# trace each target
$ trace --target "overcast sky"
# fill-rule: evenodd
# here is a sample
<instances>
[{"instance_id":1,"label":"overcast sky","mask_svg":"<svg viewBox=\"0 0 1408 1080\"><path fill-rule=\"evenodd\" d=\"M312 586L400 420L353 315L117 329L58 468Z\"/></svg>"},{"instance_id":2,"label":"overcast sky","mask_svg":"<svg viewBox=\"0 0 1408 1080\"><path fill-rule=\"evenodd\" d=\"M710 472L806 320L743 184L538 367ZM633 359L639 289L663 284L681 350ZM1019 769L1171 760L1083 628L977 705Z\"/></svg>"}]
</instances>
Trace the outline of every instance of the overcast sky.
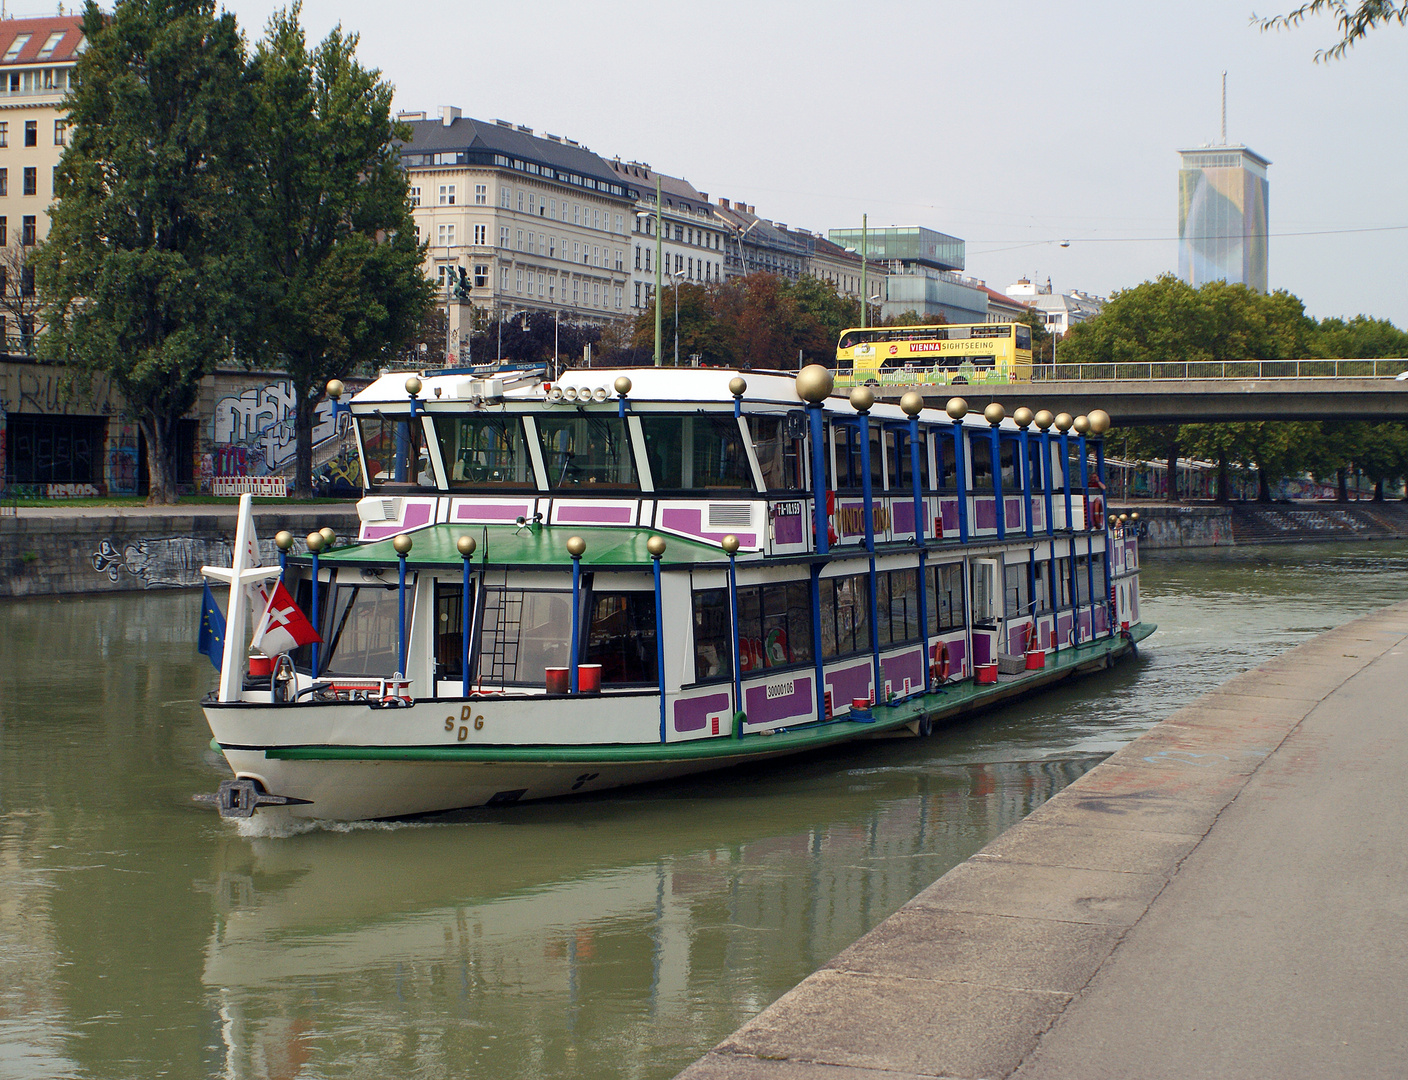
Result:
<instances>
[{"instance_id":1,"label":"overcast sky","mask_svg":"<svg viewBox=\"0 0 1408 1080\"><path fill-rule=\"evenodd\" d=\"M817 231L869 224L924 225L967 240L967 272L1000 291L1022 275L1104 295L1177 268L1177 150L1220 140L1220 79L1228 71L1228 138L1270 159L1270 286L1296 293L1315 317L1364 313L1408 327L1408 27L1379 30L1337 62L1314 64L1313 53L1336 40L1331 21L1319 18L1292 32L1263 33L1251 26L1252 0L1045 3L948 0L780 3L764 0L694 4L593 2L462 3L422 0L304 0L309 38L319 39L337 22L360 35L359 57L397 87L397 108L434 110L448 103L481 120L499 118L579 140L604 157L633 158L687 178L705 193L754 204L760 216ZM263 0L224 0L253 39L277 5ZM1257 0L1260 15L1287 10L1292 0Z\"/></svg>"}]
</instances>

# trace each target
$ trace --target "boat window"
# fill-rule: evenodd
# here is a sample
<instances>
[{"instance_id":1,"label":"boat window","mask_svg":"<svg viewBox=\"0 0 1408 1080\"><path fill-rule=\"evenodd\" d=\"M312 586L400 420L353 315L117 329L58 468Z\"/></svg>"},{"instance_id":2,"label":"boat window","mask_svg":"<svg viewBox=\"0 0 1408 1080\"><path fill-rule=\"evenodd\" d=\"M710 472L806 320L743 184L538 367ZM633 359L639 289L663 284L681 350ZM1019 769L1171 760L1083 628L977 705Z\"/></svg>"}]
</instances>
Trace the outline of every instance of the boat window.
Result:
<instances>
[{"instance_id":1,"label":"boat window","mask_svg":"<svg viewBox=\"0 0 1408 1080\"><path fill-rule=\"evenodd\" d=\"M802 464L804 459L804 443L795 433L798 428L805 428L805 414L793 413L798 419L789 423L789 418L773 416L749 416L748 423L755 453L761 469L764 486L768 491L799 490L805 487Z\"/></svg>"},{"instance_id":2,"label":"boat window","mask_svg":"<svg viewBox=\"0 0 1408 1080\"><path fill-rule=\"evenodd\" d=\"M998 564L995 560L981 559L972 562L972 577L971 590L973 622L977 625L984 625L990 628L1000 616L999 606L1001 599L997 577Z\"/></svg>"},{"instance_id":3,"label":"boat window","mask_svg":"<svg viewBox=\"0 0 1408 1080\"><path fill-rule=\"evenodd\" d=\"M868 574L845 577L822 579L820 585L823 657L830 658L870 650L869 591Z\"/></svg>"},{"instance_id":4,"label":"boat window","mask_svg":"<svg viewBox=\"0 0 1408 1080\"><path fill-rule=\"evenodd\" d=\"M608 593L594 592L584 662L602 665L601 684L657 684L658 680L656 615L653 591Z\"/></svg>"},{"instance_id":5,"label":"boat window","mask_svg":"<svg viewBox=\"0 0 1408 1080\"><path fill-rule=\"evenodd\" d=\"M755 489L752 473L738 421L731 415L697 414L686 416L642 415L640 421L655 489L661 491L720 489L751 492Z\"/></svg>"},{"instance_id":6,"label":"boat window","mask_svg":"<svg viewBox=\"0 0 1408 1080\"><path fill-rule=\"evenodd\" d=\"M708 589L695 592L693 599L695 658L695 680L701 682L727 679L732 677L732 645L728 593L728 589Z\"/></svg>"},{"instance_id":7,"label":"boat window","mask_svg":"<svg viewBox=\"0 0 1408 1080\"><path fill-rule=\"evenodd\" d=\"M1027 564L1009 564L1004 567L1005 579L1005 610L1010 618L1018 618L1030 614L1028 570Z\"/></svg>"},{"instance_id":8,"label":"boat window","mask_svg":"<svg viewBox=\"0 0 1408 1080\"><path fill-rule=\"evenodd\" d=\"M339 585L334 594L334 611L319 674L376 677L390 677L399 670L399 590L396 586L364 585ZM409 629L412 621L413 592L408 581L406 604L406 624Z\"/></svg>"},{"instance_id":9,"label":"boat window","mask_svg":"<svg viewBox=\"0 0 1408 1080\"><path fill-rule=\"evenodd\" d=\"M956 490L957 478L954 462L954 445L951 432L941 430L936 432L936 456L938 471L935 490Z\"/></svg>"},{"instance_id":10,"label":"boat window","mask_svg":"<svg viewBox=\"0 0 1408 1080\"><path fill-rule=\"evenodd\" d=\"M1058 557L1056 574L1059 588L1059 607L1066 608L1071 606L1072 599L1071 580L1073 561L1070 557Z\"/></svg>"},{"instance_id":11,"label":"boat window","mask_svg":"<svg viewBox=\"0 0 1408 1080\"><path fill-rule=\"evenodd\" d=\"M368 487L376 488L386 485L435 486L435 482L427 454L423 446L423 426L418 418L373 415L358 417L358 426L367 468Z\"/></svg>"},{"instance_id":12,"label":"boat window","mask_svg":"<svg viewBox=\"0 0 1408 1080\"><path fill-rule=\"evenodd\" d=\"M968 477L968 491L973 492L992 492L992 474L991 439L988 433L974 430L969 433L971 471Z\"/></svg>"},{"instance_id":13,"label":"boat window","mask_svg":"<svg viewBox=\"0 0 1408 1080\"><path fill-rule=\"evenodd\" d=\"M459 582L452 583L436 582L436 652L437 678L447 680L462 680L464 657L463 614L463 584ZM470 602L474 605L474 587L471 583Z\"/></svg>"},{"instance_id":14,"label":"boat window","mask_svg":"<svg viewBox=\"0 0 1408 1080\"><path fill-rule=\"evenodd\" d=\"M811 590L808 582L790 582L738 588L740 653L740 669L745 673L812 661Z\"/></svg>"},{"instance_id":15,"label":"boat window","mask_svg":"<svg viewBox=\"0 0 1408 1080\"><path fill-rule=\"evenodd\" d=\"M537 417L536 424L547 469L550 488L573 490L588 488L612 490L637 489L639 485L623 418L610 414L562 413Z\"/></svg>"},{"instance_id":16,"label":"boat window","mask_svg":"<svg viewBox=\"0 0 1408 1080\"><path fill-rule=\"evenodd\" d=\"M543 685L546 667L567 667L569 663L569 643L571 628L571 594L567 591L527 590L494 588L486 590L479 645L478 671L480 682L498 684L513 683Z\"/></svg>"},{"instance_id":17,"label":"boat window","mask_svg":"<svg viewBox=\"0 0 1408 1080\"><path fill-rule=\"evenodd\" d=\"M1042 446L1043 440L1038 437L1030 440L1028 448L1030 465L1031 485L1033 492L1045 492L1045 481L1042 468Z\"/></svg>"},{"instance_id":18,"label":"boat window","mask_svg":"<svg viewBox=\"0 0 1408 1080\"><path fill-rule=\"evenodd\" d=\"M878 572L876 577L877 597L877 614L876 637L882 647L915 640L920 638L916 567L898 570Z\"/></svg>"},{"instance_id":19,"label":"boat window","mask_svg":"<svg viewBox=\"0 0 1408 1080\"><path fill-rule=\"evenodd\" d=\"M962 564L934 565L926 570L926 584L929 590L927 609L928 631L931 635L964 627Z\"/></svg>"},{"instance_id":20,"label":"boat window","mask_svg":"<svg viewBox=\"0 0 1408 1080\"><path fill-rule=\"evenodd\" d=\"M835 447L836 484L837 490L861 491L863 486L861 447L862 432L859 424L853 423L836 423L832 428ZM873 493L884 490L883 483L884 453L881 440L882 433L878 425L870 424L869 428L871 485Z\"/></svg>"},{"instance_id":21,"label":"boat window","mask_svg":"<svg viewBox=\"0 0 1408 1080\"><path fill-rule=\"evenodd\" d=\"M1075 562L1075 573L1076 579L1075 586L1077 605L1082 606L1090 603L1090 592L1089 559L1085 556L1078 556Z\"/></svg>"},{"instance_id":22,"label":"boat window","mask_svg":"<svg viewBox=\"0 0 1408 1080\"><path fill-rule=\"evenodd\" d=\"M1013 492L1021 489L1021 482L1016 470L1016 453L1018 444L1010 438L1000 438L999 443L999 450L1003 492Z\"/></svg>"},{"instance_id":23,"label":"boat window","mask_svg":"<svg viewBox=\"0 0 1408 1080\"><path fill-rule=\"evenodd\" d=\"M1051 610L1050 569L1049 564L1044 560L1038 560L1034 566L1033 583L1034 581L1033 606L1035 611L1047 611Z\"/></svg>"},{"instance_id":24,"label":"boat window","mask_svg":"<svg viewBox=\"0 0 1408 1080\"><path fill-rule=\"evenodd\" d=\"M526 446L521 418L514 416L488 415L436 417L434 423L441 450L441 457L448 474L448 484L451 489L468 489L486 487L517 490L532 490L536 485Z\"/></svg>"}]
</instances>

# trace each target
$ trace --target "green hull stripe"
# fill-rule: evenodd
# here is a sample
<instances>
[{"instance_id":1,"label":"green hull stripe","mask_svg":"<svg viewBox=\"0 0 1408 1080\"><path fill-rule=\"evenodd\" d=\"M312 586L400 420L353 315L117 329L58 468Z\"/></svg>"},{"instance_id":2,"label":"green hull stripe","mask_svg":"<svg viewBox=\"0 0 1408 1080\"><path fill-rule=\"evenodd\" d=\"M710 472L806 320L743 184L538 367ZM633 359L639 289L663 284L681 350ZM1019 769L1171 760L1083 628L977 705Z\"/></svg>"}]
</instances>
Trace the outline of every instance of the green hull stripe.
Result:
<instances>
[{"instance_id":1,"label":"green hull stripe","mask_svg":"<svg viewBox=\"0 0 1408 1080\"><path fill-rule=\"evenodd\" d=\"M1079 668L1104 657L1124 655L1131 647L1122 637L1114 637L1049 654L1041 674L1014 682L978 686L971 680L949 684L943 693L922 694L890 706L876 706L872 723L847 720L815 722L773 734L749 734L740 739L720 736L669 744L508 746L388 746L374 747L311 745L262 748L228 745L222 749L263 750L268 759L296 761L409 761L510 763L666 763L711 758L723 760L796 752L823 747L892 730L925 716L942 719L973 711L1008 697L1026 693L1072 675ZM1153 624L1140 623L1129 630L1134 642L1142 641L1157 629Z\"/></svg>"}]
</instances>

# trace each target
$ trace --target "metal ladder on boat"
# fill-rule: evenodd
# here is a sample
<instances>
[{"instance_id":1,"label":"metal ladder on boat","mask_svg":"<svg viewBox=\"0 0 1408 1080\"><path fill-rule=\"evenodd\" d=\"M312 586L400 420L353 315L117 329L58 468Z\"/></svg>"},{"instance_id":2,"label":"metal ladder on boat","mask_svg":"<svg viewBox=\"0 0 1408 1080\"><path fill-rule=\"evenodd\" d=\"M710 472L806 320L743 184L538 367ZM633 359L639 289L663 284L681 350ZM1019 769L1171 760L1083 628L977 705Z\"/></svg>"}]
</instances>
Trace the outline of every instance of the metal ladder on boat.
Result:
<instances>
[{"instance_id":1,"label":"metal ladder on boat","mask_svg":"<svg viewBox=\"0 0 1408 1080\"><path fill-rule=\"evenodd\" d=\"M488 654L485 658L488 662L488 681L501 685L515 678L521 630L523 595L522 590L508 590L506 570L504 587L497 591L498 599L497 621Z\"/></svg>"}]
</instances>

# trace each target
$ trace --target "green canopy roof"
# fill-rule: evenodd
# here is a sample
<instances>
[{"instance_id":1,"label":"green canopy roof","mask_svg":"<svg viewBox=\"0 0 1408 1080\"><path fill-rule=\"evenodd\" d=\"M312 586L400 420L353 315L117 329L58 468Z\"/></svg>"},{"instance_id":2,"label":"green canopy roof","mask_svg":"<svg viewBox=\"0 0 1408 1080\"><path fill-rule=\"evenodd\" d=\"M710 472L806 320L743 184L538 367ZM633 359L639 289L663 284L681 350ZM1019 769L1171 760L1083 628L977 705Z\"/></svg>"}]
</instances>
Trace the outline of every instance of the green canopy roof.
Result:
<instances>
[{"instance_id":1,"label":"green canopy roof","mask_svg":"<svg viewBox=\"0 0 1408 1080\"><path fill-rule=\"evenodd\" d=\"M472 560L476 565L523 567L570 567L572 561L565 544L571 536L580 536L587 545L581 561L584 568L648 569L651 559L646 546L649 537L660 534L668 546L662 558L663 566L726 565L729 557L719 548L645 528L490 525L458 523L436 525L405 534L414 542L407 559L409 565L459 565L463 562L455 544L461 535L473 536L477 545ZM371 564L394 567L398 558L391 538L328 552L321 560L324 564Z\"/></svg>"}]
</instances>

